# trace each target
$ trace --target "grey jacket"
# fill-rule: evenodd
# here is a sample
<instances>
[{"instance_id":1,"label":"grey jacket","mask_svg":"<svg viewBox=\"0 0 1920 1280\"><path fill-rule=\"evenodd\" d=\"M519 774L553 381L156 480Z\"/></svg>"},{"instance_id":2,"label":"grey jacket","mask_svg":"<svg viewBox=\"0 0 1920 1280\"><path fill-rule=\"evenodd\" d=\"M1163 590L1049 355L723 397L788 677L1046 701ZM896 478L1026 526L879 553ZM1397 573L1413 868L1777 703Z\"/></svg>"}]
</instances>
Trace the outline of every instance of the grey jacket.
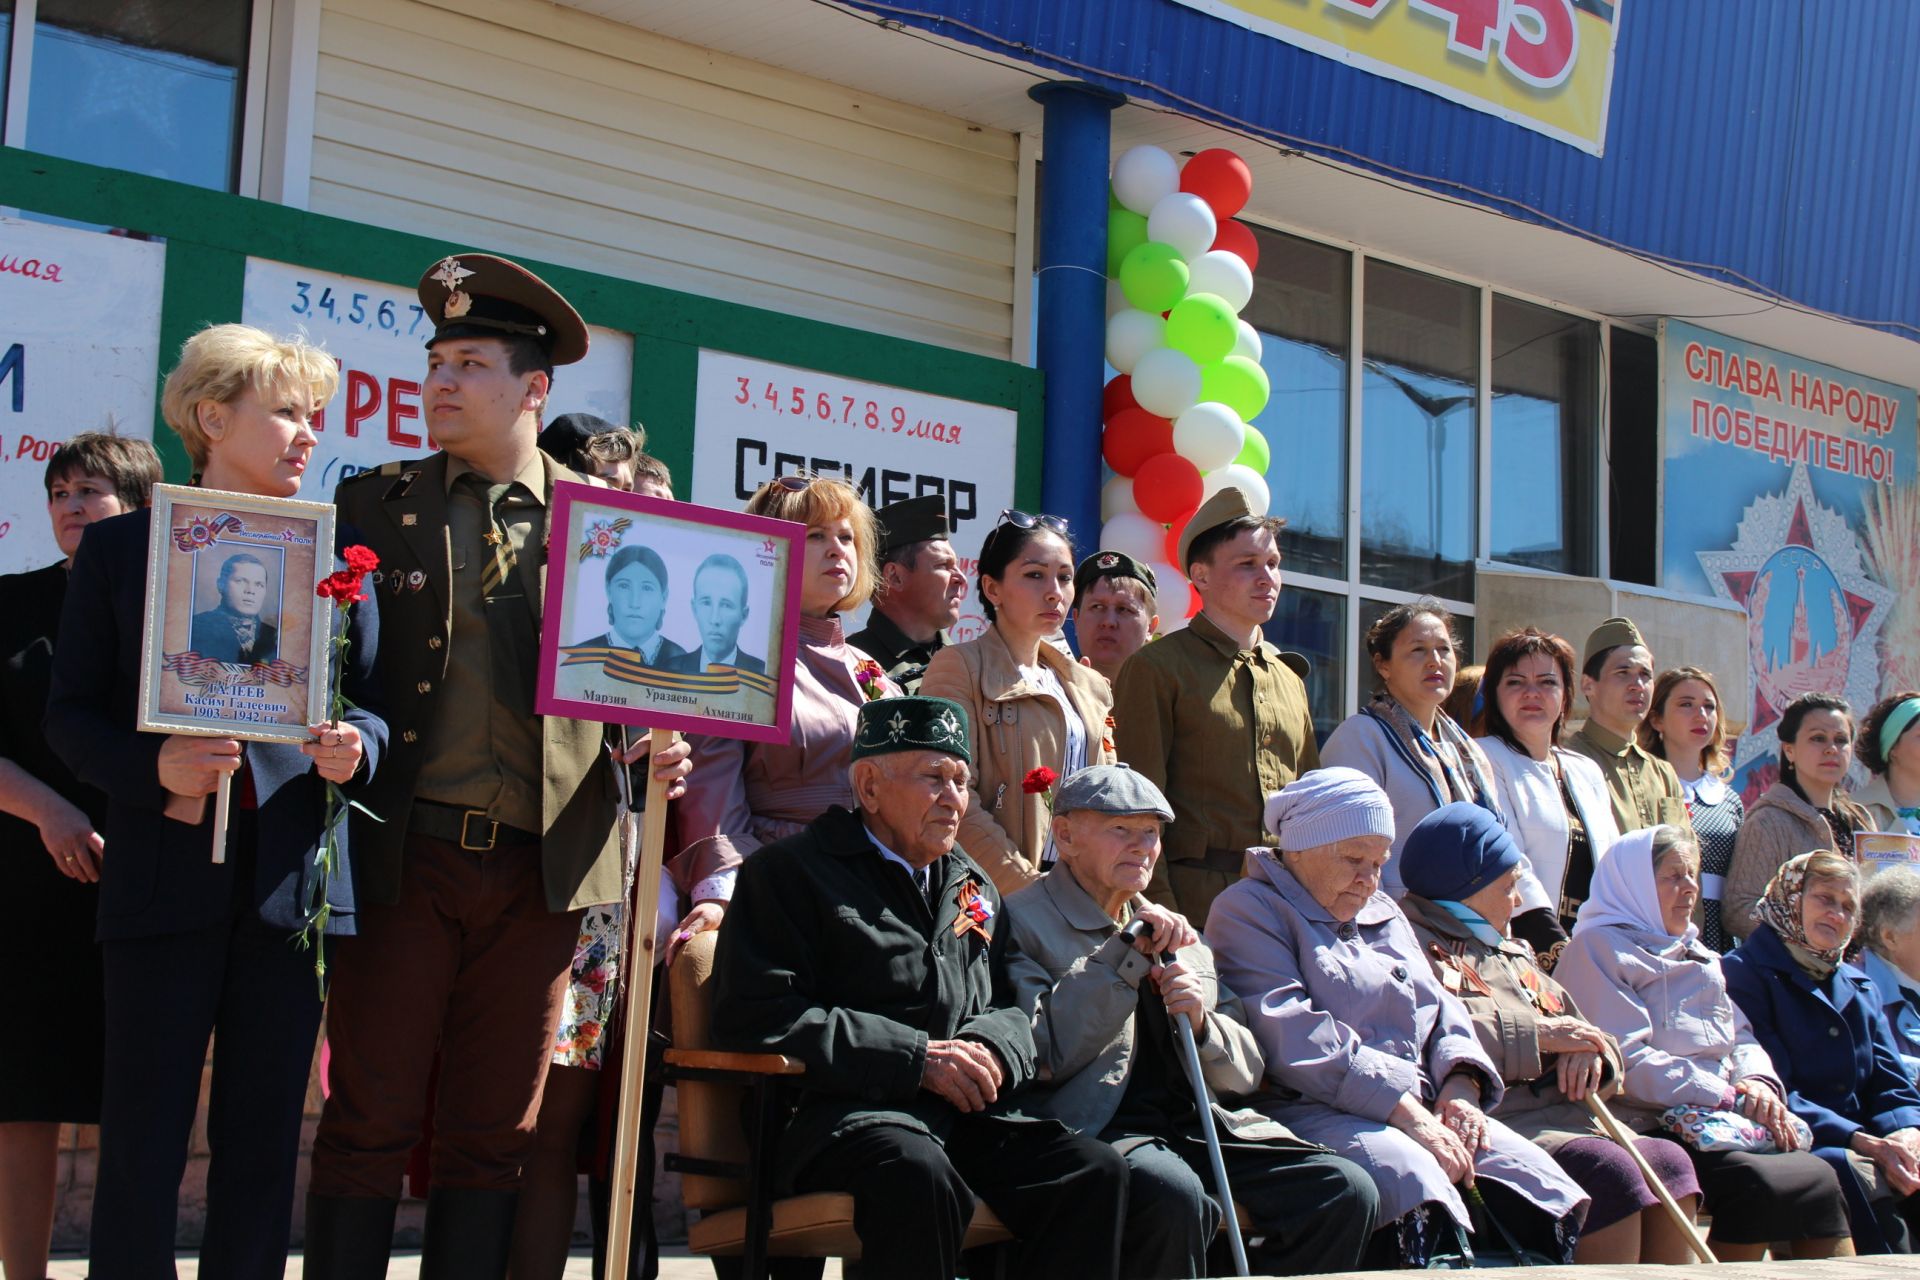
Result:
<instances>
[{"instance_id":1,"label":"grey jacket","mask_svg":"<svg viewBox=\"0 0 1920 1280\"><path fill-rule=\"evenodd\" d=\"M1121 938L1118 926L1067 870L1059 867L1007 898L1009 933L1008 971L1016 1005L1031 1017L1036 1049L1037 1085L1022 1101L1023 1114L1051 1117L1086 1135L1099 1135L1111 1121L1123 1097L1133 1068L1140 984L1153 963ZM1178 960L1201 980L1208 1008L1204 1033L1196 1036L1203 1075L1216 1096L1235 1098L1258 1090L1266 1065L1256 1037L1247 1027L1240 998L1218 983L1212 952L1202 943L1178 951ZM1216 1121L1242 1140L1290 1140L1294 1136L1282 1125L1250 1109L1235 1111L1215 1106Z\"/></svg>"}]
</instances>

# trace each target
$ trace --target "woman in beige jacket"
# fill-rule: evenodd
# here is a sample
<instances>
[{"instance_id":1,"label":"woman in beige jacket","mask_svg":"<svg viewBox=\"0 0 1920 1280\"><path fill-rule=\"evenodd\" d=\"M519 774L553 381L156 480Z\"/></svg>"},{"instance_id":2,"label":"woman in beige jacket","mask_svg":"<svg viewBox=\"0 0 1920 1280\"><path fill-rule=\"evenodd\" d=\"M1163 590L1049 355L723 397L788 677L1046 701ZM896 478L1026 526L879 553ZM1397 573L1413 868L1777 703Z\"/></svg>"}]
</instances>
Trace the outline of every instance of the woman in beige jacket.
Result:
<instances>
[{"instance_id":1,"label":"woman in beige jacket","mask_svg":"<svg viewBox=\"0 0 1920 1280\"><path fill-rule=\"evenodd\" d=\"M920 693L950 698L968 708L972 733L972 798L961 827L960 845L986 871L1004 896L1037 878L1052 861L1047 795L1027 792L1023 784L1031 771L1042 766L1063 778L1082 766L1114 762L1110 686L1105 677L1067 657L1046 639L1060 628L1072 603L1074 564L1063 521L1009 510L984 541L978 564L978 590L991 627L978 639L940 649L927 669Z\"/></svg>"}]
</instances>

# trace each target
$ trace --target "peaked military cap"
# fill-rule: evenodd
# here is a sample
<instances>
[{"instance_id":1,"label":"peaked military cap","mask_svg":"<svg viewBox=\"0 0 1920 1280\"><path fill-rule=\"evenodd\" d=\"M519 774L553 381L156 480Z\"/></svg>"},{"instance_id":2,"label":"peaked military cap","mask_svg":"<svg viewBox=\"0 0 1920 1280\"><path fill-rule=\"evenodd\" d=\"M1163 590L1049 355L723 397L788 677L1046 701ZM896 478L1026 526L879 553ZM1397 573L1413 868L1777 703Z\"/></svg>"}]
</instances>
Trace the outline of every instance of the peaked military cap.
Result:
<instances>
[{"instance_id":1,"label":"peaked military cap","mask_svg":"<svg viewBox=\"0 0 1920 1280\"><path fill-rule=\"evenodd\" d=\"M561 294L525 267L493 254L465 253L442 258L423 274L417 287L418 296L435 330L426 345L458 337L495 337L518 335L534 338L554 366L577 362L588 353L589 338L585 323Z\"/></svg>"},{"instance_id":2,"label":"peaked military cap","mask_svg":"<svg viewBox=\"0 0 1920 1280\"><path fill-rule=\"evenodd\" d=\"M928 540L948 538L951 533L944 496L930 495L896 502L878 508L874 513L882 531L878 553L883 556L901 547Z\"/></svg>"},{"instance_id":3,"label":"peaked military cap","mask_svg":"<svg viewBox=\"0 0 1920 1280\"><path fill-rule=\"evenodd\" d=\"M918 695L876 699L861 706L851 755L852 761L896 752L925 750L942 751L971 763L969 718L965 707L950 699Z\"/></svg>"}]
</instances>

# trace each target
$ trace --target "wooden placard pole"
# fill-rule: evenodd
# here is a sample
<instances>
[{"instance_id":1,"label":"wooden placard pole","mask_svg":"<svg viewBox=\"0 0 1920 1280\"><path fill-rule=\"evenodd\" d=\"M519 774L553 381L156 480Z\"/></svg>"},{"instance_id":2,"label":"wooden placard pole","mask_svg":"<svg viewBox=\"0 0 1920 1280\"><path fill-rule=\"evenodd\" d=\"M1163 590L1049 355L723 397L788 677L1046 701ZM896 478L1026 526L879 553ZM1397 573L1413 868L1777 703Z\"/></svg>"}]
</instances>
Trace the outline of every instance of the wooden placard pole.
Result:
<instances>
[{"instance_id":1,"label":"wooden placard pole","mask_svg":"<svg viewBox=\"0 0 1920 1280\"><path fill-rule=\"evenodd\" d=\"M636 1211L637 1162L643 1134L641 1116L646 1074L652 986L667 819L667 785L652 774L650 759L634 897L630 903L628 945L623 961L626 966L627 1009L622 1038L622 1074L618 1098L605 1271L608 1280L626 1280ZM654 751L674 744L681 739L678 731L651 730Z\"/></svg>"},{"instance_id":2,"label":"wooden placard pole","mask_svg":"<svg viewBox=\"0 0 1920 1280\"><path fill-rule=\"evenodd\" d=\"M1639 1151L1634 1141L1635 1135L1627 1131L1597 1094L1588 1093L1585 1102L1609 1137L1630 1155L1647 1185L1686 1237L1692 1251L1703 1263L1716 1264L1718 1260L1700 1234L1694 1221L1679 1205L1668 1188Z\"/></svg>"},{"instance_id":3,"label":"wooden placard pole","mask_svg":"<svg viewBox=\"0 0 1920 1280\"><path fill-rule=\"evenodd\" d=\"M212 853L212 862L217 865L224 864L226 860L226 843L230 816L232 772L220 772L215 800Z\"/></svg>"}]
</instances>

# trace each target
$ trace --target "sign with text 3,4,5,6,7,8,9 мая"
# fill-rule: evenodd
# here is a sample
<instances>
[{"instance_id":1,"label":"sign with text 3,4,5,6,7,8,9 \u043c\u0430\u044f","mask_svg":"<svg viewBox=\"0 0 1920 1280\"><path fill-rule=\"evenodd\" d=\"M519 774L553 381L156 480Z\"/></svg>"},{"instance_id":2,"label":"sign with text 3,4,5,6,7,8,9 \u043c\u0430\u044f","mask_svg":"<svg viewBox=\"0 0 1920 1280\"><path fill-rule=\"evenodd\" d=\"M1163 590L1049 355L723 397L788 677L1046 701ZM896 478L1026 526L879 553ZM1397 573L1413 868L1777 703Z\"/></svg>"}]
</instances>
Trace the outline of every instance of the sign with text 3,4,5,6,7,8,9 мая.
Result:
<instances>
[{"instance_id":1,"label":"sign with text 3,4,5,6,7,8,9 \u043c\u0430\u044f","mask_svg":"<svg viewBox=\"0 0 1920 1280\"><path fill-rule=\"evenodd\" d=\"M1373 74L1404 83L1600 156L1603 151L1620 12L1612 0L1177 0L1181 4Z\"/></svg>"}]
</instances>

